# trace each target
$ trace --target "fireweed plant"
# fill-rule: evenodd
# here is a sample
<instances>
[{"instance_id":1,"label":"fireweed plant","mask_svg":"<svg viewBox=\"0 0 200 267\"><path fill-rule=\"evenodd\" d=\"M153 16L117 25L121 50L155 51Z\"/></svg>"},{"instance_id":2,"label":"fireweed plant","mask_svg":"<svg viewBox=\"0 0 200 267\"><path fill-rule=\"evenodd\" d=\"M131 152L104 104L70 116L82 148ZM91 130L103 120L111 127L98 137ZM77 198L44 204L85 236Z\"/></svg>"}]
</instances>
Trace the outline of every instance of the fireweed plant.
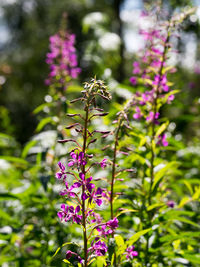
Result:
<instances>
[{"instance_id":1,"label":"fireweed plant","mask_svg":"<svg viewBox=\"0 0 200 267\"><path fill-rule=\"evenodd\" d=\"M84 89L81 97L70 102L74 103L80 101L83 105L84 115L78 114L68 114L69 117L78 117L82 122L77 122L67 127L68 129L75 128L77 132L81 135L82 141L82 145L79 140L70 139L60 140L61 143L69 142L73 142L77 145L70 153L70 159L67 166L64 166L61 162L57 163L60 169L56 174L56 178L63 181L65 185L65 189L60 192L61 195L73 202L73 205L62 204L61 209L58 213L58 217L63 221L71 221L81 226L83 231L83 251L79 254L70 250L66 250L66 258L64 261L68 263L71 258L77 259L81 265L86 267L99 256L104 256L107 252L108 248L105 242L105 238L113 233L113 232L118 226L118 218L113 218L107 222L103 222L99 214L95 212L95 207L101 206L103 202L104 197L106 197L105 190L95 185L93 177L91 175L91 169L93 165L98 165L104 168L106 164L104 159L100 162L91 162L94 156L88 153L88 147L97 140L94 138L95 130L90 133L90 124L93 118L108 115L101 109L96 107L96 98L99 97L108 100L112 99L106 87L102 81L94 79L92 79L90 83L85 83ZM68 177L73 176L73 183L69 186ZM98 238L93 236L95 229L98 233ZM100 132L101 134L105 134L105 132Z\"/></svg>"},{"instance_id":2,"label":"fireweed plant","mask_svg":"<svg viewBox=\"0 0 200 267\"><path fill-rule=\"evenodd\" d=\"M142 154L144 158L139 158L142 161L144 159L143 170L143 175L140 196L141 200L140 207L140 219L146 229L151 229L155 227L157 234L161 233L162 229L157 229L159 222L159 213L164 212L164 205L174 209L174 203L171 199L167 202L163 203L166 196L165 191L167 182L163 186L164 181L163 179L170 170L177 167L177 163L173 162L167 163L162 166L163 161L160 157L160 152L164 151L164 147L168 146L167 136L165 132L168 126L169 122L165 119L161 117L161 110L164 105L169 104L174 100L174 96L179 90L171 90L172 83L168 81L169 74L176 71L174 67L168 65L169 53L173 52L173 46L170 40L177 35L178 28L183 21L194 10L190 10L182 14L173 16L169 21L164 21L159 18L159 14L155 14L153 27L139 31L146 42L146 47L139 60L133 63L133 76L129 79L133 86L137 85L146 88L141 92L136 92L133 104L133 119L141 123L143 131L139 130L131 133L136 138L141 138L140 143L140 148L137 150L138 154ZM156 238L152 231L147 231L146 238L146 246L143 259L144 266L150 266L158 260L152 255L153 247L150 248L150 237ZM148 17L148 13L143 13L143 16ZM166 265L164 258L161 262ZM152 20L152 14L149 14Z\"/></svg>"},{"instance_id":3,"label":"fireweed plant","mask_svg":"<svg viewBox=\"0 0 200 267\"><path fill-rule=\"evenodd\" d=\"M78 63L75 45L75 34L69 32L66 28L67 23L66 14L64 13L61 21L60 30L49 38L49 51L46 55L46 62L49 67L49 73L47 78L45 81L46 86L49 88L48 93L45 97L45 103L41 105L34 110L34 114L37 114L42 111L50 115L39 122L41 123L37 127L36 131L40 131L46 124L50 123L54 125L59 126L59 122L62 120L62 116L66 114L67 104L66 105L67 96L66 98L67 90L73 85L75 81L78 77L81 71L81 67L78 67Z\"/></svg>"},{"instance_id":4,"label":"fireweed plant","mask_svg":"<svg viewBox=\"0 0 200 267\"><path fill-rule=\"evenodd\" d=\"M63 137L65 134L62 124L65 119L65 115L67 111L67 94L71 94L68 91L69 88L74 86L75 81L81 71L81 70L78 66L75 44L75 35L70 33L66 28L66 19L63 15L63 18L60 30L49 38L49 51L46 56L46 62L49 66L50 73L49 71L48 77L45 81L45 84L49 87L48 93L45 97L45 102L35 109L33 113L36 114L42 118L39 123L36 129L36 132L41 132L45 127L48 129L56 129L56 134ZM60 154L56 148L57 141L55 137L55 142L52 142L52 146L49 149L46 154L47 155L46 160L51 166L52 172L54 172L53 168L55 161ZM41 117L40 112L44 112Z\"/></svg>"}]
</instances>

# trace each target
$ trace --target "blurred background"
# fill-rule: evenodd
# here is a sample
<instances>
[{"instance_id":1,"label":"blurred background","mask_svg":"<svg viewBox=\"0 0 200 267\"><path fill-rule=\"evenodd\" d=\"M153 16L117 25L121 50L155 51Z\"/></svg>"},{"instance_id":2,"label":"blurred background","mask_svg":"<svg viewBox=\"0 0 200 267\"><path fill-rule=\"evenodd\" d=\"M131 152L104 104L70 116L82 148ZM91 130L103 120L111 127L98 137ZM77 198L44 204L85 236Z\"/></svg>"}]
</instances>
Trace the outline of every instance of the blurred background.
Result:
<instances>
[{"instance_id":1,"label":"blurred background","mask_svg":"<svg viewBox=\"0 0 200 267\"><path fill-rule=\"evenodd\" d=\"M132 69L132 60L142 46L143 39L138 33L140 13L144 6L153 5L156 1L128 0L105 0L100 1L90 0L76 0L72 1L64 0L56 2L52 0L0 0L0 7L0 82L1 86L0 97L1 118L0 131L7 131L15 136L20 145L26 143L32 135L37 124L37 120L31 111L43 102L49 88L43 83L48 74L48 68L45 59L49 44L49 36L56 33L60 27L62 12L68 13L67 28L76 35L76 42L79 64L82 69L80 81L84 81L96 74L98 78L109 80L113 86L117 83L124 83L128 85ZM179 52L171 60L176 63L179 69L175 79L180 79L180 91L190 92L184 97L184 106L177 111L179 118L189 107L193 99L199 95L200 51L199 39L200 35L199 23L200 17L200 1L180 0L162 0L162 4L165 10L169 14L189 5L197 6L197 12L190 16L183 27L177 48ZM185 121L181 126L186 127ZM9 127L5 126L9 123Z\"/></svg>"},{"instance_id":2,"label":"blurred background","mask_svg":"<svg viewBox=\"0 0 200 267\"><path fill-rule=\"evenodd\" d=\"M152 8L156 0L63 0L59 1L51 0L0 0L0 183L1 187L0 194L1 205L0 215L2 219L0 223L0 265L4 267L13 266L49 266L49 257L66 239L69 229L65 226L58 224L55 207L59 202L58 191L54 186L55 182L51 158L50 148L54 147L53 143L44 144L45 158L46 162L50 162L49 166L43 164L43 154L39 153L37 149L33 151L34 159L29 153L29 149L35 145L35 140L42 139L50 140L51 131L46 135L33 138L41 130L52 130L52 125L40 125L41 117L33 111L39 106L45 115L49 112L48 108L40 105L50 104L49 89L44 82L49 72L49 66L45 63L46 55L49 50L49 37L58 32L61 26L63 13L67 14L67 30L76 35L76 46L79 66L83 70L75 83L77 87L70 91L73 98L80 90L80 85L96 75L98 79L102 79L106 81L113 96L113 101L121 103L138 89L131 86L129 79L132 74L132 63L137 57L137 53L144 45L143 40L138 32L141 26L140 14L144 8ZM175 65L178 71L170 79L177 85L180 92L173 103L161 111L172 121L169 126L168 137L173 136L178 158L184 161L183 174L196 181L200 171L199 163L200 149L200 7L200 0L163 0L159 2L167 17L189 6L196 7L196 11L185 20L179 32L179 36L174 40L177 53L173 53L169 61ZM71 232L78 238L79 234L76 229L69 228ZM59 257L52 266L62 266ZM198 206L193 209L197 217L199 216ZM194 264L185 266L198 266ZM184 190L180 193L184 195Z\"/></svg>"}]
</instances>

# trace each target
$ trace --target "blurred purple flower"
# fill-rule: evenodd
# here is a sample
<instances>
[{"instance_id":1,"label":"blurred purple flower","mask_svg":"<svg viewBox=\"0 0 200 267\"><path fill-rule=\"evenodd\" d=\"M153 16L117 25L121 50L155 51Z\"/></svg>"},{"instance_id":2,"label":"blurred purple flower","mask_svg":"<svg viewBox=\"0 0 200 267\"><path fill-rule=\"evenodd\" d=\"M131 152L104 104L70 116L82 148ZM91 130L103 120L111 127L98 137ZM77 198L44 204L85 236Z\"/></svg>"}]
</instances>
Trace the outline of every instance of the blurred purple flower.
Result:
<instances>
[{"instance_id":1,"label":"blurred purple flower","mask_svg":"<svg viewBox=\"0 0 200 267\"><path fill-rule=\"evenodd\" d=\"M50 51L46 56L46 63L49 65L50 71L48 78L48 79L44 80L46 85L54 84L59 82L59 83L64 85L67 77L72 79L77 78L77 77L81 71L81 69L77 67L77 61L76 50L74 46L75 42L75 35L73 34L69 34L68 32L62 33L64 32L59 32L49 38L50 44L49 49L50 47Z\"/></svg>"},{"instance_id":2,"label":"blurred purple flower","mask_svg":"<svg viewBox=\"0 0 200 267\"><path fill-rule=\"evenodd\" d=\"M173 208L174 208L175 204L176 203L172 200L170 200L167 202L167 206Z\"/></svg>"},{"instance_id":3,"label":"blurred purple flower","mask_svg":"<svg viewBox=\"0 0 200 267\"><path fill-rule=\"evenodd\" d=\"M132 258L138 256L138 252L134 250L136 248L133 246L131 246L127 248L126 251L126 258L129 259L134 259Z\"/></svg>"},{"instance_id":4,"label":"blurred purple flower","mask_svg":"<svg viewBox=\"0 0 200 267\"><path fill-rule=\"evenodd\" d=\"M104 169L107 165L107 159L103 159L100 163L101 168Z\"/></svg>"}]
</instances>

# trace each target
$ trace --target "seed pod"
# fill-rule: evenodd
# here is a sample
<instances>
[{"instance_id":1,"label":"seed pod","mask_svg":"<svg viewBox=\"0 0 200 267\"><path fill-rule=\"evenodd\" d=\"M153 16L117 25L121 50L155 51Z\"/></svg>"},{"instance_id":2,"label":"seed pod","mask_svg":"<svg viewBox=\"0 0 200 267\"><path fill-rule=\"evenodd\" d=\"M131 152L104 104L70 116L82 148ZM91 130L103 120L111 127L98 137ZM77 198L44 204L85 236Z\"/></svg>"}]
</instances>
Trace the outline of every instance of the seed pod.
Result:
<instances>
[{"instance_id":1,"label":"seed pod","mask_svg":"<svg viewBox=\"0 0 200 267\"><path fill-rule=\"evenodd\" d=\"M97 138L92 140L88 143L87 147L91 144L96 142L97 140Z\"/></svg>"},{"instance_id":2,"label":"seed pod","mask_svg":"<svg viewBox=\"0 0 200 267\"><path fill-rule=\"evenodd\" d=\"M63 140L59 140L56 142L60 143L73 142L77 143L76 142L76 140L72 139L65 139Z\"/></svg>"},{"instance_id":3,"label":"seed pod","mask_svg":"<svg viewBox=\"0 0 200 267\"><path fill-rule=\"evenodd\" d=\"M66 127L65 128L65 129L69 129L73 128L78 125L81 126L79 123L75 123Z\"/></svg>"},{"instance_id":4,"label":"seed pod","mask_svg":"<svg viewBox=\"0 0 200 267\"><path fill-rule=\"evenodd\" d=\"M70 101L70 103L74 103L81 100L81 101L86 100L86 98L85 100L82 96L81 98L78 98Z\"/></svg>"}]
</instances>

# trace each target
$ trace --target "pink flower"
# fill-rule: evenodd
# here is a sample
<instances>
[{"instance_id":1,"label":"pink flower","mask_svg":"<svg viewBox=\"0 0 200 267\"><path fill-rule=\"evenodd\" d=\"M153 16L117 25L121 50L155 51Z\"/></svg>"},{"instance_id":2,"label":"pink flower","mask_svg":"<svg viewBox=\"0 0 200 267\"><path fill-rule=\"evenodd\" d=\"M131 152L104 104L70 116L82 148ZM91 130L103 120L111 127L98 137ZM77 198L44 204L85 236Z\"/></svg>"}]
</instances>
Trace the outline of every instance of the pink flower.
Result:
<instances>
[{"instance_id":1,"label":"pink flower","mask_svg":"<svg viewBox=\"0 0 200 267\"><path fill-rule=\"evenodd\" d=\"M107 165L107 159L103 159L100 163L101 168L104 169Z\"/></svg>"},{"instance_id":2,"label":"pink flower","mask_svg":"<svg viewBox=\"0 0 200 267\"><path fill-rule=\"evenodd\" d=\"M133 114L133 118L137 120L141 119L142 116L140 108L136 106L135 111L137 112Z\"/></svg>"},{"instance_id":3,"label":"pink flower","mask_svg":"<svg viewBox=\"0 0 200 267\"><path fill-rule=\"evenodd\" d=\"M58 33L54 35L49 38L50 44L49 49L50 47L50 51L46 56L46 63L49 65L50 71L48 78L44 83L48 85L52 84L59 83L62 85L66 82L66 77L71 78L73 79L77 77L81 71L81 69L77 67L77 61L76 50L74 46L75 40L75 36L74 34L70 34L67 32L63 34L59 33Z\"/></svg>"},{"instance_id":4,"label":"pink flower","mask_svg":"<svg viewBox=\"0 0 200 267\"><path fill-rule=\"evenodd\" d=\"M131 246L127 248L126 251L126 258L129 259L134 259L132 258L138 256L138 252L134 250L136 248L133 246Z\"/></svg>"},{"instance_id":5,"label":"pink flower","mask_svg":"<svg viewBox=\"0 0 200 267\"><path fill-rule=\"evenodd\" d=\"M78 169L81 165L83 166L87 164L87 163L84 158L84 153L82 152L78 153L72 152L71 151L70 156L73 158L69 161L68 166L71 167L75 165L77 165Z\"/></svg>"},{"instance_id":6,"label":"pink flower","mask_svg":"<svg viewBox=\"0 0 200 267\"><path fill-rule=\"evenodd\" d=\"M175 96L173 94L169 96L167 100L167 103L170 104L172 104L170 103L174 100Z\"/></svg>"},{"instance_id":7,"label":"pink flower","mask_svg":"<svg viewBox=\"0 0 200 267\"><path fill-rule=\"evenodd\" d=\"M64 178L66 178L65 171L65 167L59 160L58 165L60 169L60 170L61 171L56 173L56 178L60 180L64 175Z\"/></svg>"},{"instance_id":8,"label":"pink flower","mask_svg":"<svg viewBox=\"0 0 200 267\"><path fill-rule=\"evenodd\" d=\"M150 111L149 115L146 117L146 121L151 121L155 120L156 123L156 121L159 117L160 113L158 112L155 113L155 117L154 114L154 112Z\"/></svg>"},{"instance_id":9,"label":"pink flower","mask_svg":"<svg viewBox=\"0 0 200 267\"><path fill-rule=\"evenodd\" d=\"M158 136L158 139L157 144L160 145L164 146L164 147L168 146L168 141L166 139L166 134L161 135L163 136Z\"/></svg>"},{"instance_id":10,"label":"pink flower","mask_svg":"<svg viewBox=\"0 0 200 267\"><path fill-rule=\"evenodd\" d=\"M140 67L139 62L135 61L133 64L134 69L133 70L133 74L139 74L141 71Z\"/></svg>"},{"instance_id":11,"label":"pink flower","mask_svg":"<svg viewBox=\"0 0 200 267\"><path fill-rule=\"evenodd\" d=\"M132 85L136 85L137 83L137 78L133 76L130 78L130 83L131 81Z\"/></svg>"},{"instance_id":12,"label":"pink flower","mask_svg":"<svg viewBox=\"0 0 200 267\"><path fill-rule=\"evenodd\" d=\"M96 256L104 256L106 253L108 249L105 243L106 242L104 242L100 240L99 240L95 243L92 242L91 246L92 245L88 250L90 252L95 253Z\"/></svg>"},{"instance_id":13,"label":"pink flower","mask_svg":"<svg viewBox=\"0 0 200 267\"><path fill-rule=\"evenodd\" d=\"M106 224L109 228L114 229L116 229L118 226L118 222L119 222L117 218L116 218L109 220Z\"/></svg>"}]
</instances>

